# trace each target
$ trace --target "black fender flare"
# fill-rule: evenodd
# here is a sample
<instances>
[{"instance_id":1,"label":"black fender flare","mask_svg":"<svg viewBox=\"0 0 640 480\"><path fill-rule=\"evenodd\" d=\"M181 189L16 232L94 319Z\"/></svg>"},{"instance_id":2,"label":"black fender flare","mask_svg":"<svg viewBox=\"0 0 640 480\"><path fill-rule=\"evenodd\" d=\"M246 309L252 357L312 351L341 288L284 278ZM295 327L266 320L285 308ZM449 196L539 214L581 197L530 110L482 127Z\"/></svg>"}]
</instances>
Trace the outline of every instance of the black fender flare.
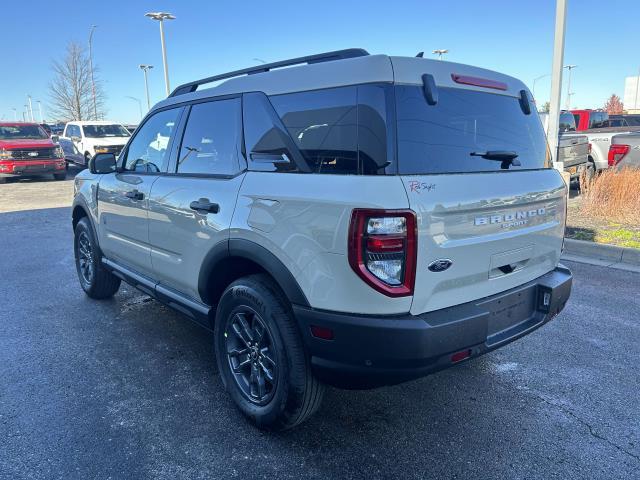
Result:
<instances>
[{"instance_id":1,"label":"black fender flare","mask_svg":"<svg viewBox=\"0 0 640 480\"><path fill-rule=\"evenodd\" d=\"M198 282L198 289L200 297L208 303L211 303L208 297L207 286L210 276L213 275L218 265L227 258L236 257L247 259L258 265L276 281L291 304L310 307L307 299L294 276L284 264L272 253L264 247L250 240L232 238L215 244L206 255L199 273Z\"/></svg>"}]
</instances>

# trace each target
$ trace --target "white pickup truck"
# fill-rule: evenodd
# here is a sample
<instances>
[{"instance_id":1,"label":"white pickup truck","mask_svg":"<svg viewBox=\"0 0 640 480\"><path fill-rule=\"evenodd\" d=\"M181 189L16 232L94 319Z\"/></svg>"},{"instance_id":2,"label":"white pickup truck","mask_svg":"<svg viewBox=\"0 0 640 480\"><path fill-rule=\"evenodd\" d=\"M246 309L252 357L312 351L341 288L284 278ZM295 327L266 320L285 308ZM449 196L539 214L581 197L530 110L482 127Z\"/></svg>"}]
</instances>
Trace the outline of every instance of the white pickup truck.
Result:
<instances>
[{"instance_id":1,"label":"white pickup truck","mask_svg":"<svg viewBox=\"0 0 640 480\"><path fill-rule=\"evenodd\" d=\"M79 154L74 156L73 162L77 163L75 158L78 158L84 166L88 165L89 159L98 153L112 153L117 156L129 139L130 135L129 131L122 125L117 123L105 121L74 121L66 124L64 132L62 136L59 140L64 152L73 151Z\"/></svg>"},{"instance_id":2,"label":"white pickup truck","mask_svg":"<svg viewBox=\"0 0 640 480\"><path fill-rule=\"evenodd\" d=\"M564 162L565 169L571 176L572 181L578 180L582 172L590 168L588 161L589 155L589 144L588 137L581 133L576 133L575 119L571 113L562 111L560 115L558 143L558 151L554 156L554 161ZM549 117L548 113L541 112L539 115L545 131L548 137ZM591 166L590 173L595 172Z\"/></svg>"},{"instance_id":3,"label":"white pickup truck","mask_svg":"<svg viewBox=\"0 0 640 480\"><path fill-rule=\"evenodd\" d=\"M590 163L594 165L596 170L599 171L612 167L620 168L627 167L640 167L640 132L622 132L617 129L613 131L609 128L603 128L601 129L593 129L580 132L588 137L590 147L589 158Z\"/></svg>"}]
</instances>

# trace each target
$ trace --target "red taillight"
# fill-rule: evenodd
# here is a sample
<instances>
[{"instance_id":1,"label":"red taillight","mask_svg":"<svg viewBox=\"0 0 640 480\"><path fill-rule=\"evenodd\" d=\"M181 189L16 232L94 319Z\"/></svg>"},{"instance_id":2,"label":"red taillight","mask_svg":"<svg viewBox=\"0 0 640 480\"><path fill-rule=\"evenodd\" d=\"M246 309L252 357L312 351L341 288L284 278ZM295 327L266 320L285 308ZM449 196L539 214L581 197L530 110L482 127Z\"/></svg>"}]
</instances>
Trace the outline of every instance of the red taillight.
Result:
<instances>
[{"instance_id":1,"label":"red taillight","mask_svg":"<svg viewBox=\"0 0 640 480\"><path fill-rule=\"evenodd\" d=\"M608 166L612 167L618 164L630 150L630 146L621 144L614 144L609 147L608 158Z\"/></svg>"},{"instance_id":2,"label":"red taillight","mask_svg":"<svg viewBox=\"0 0 640 480\"><path fill-rule=\"evenodd\" d=\"M355 273L374 289L388 296L396 297L413 295L417 252L417 225L415 213L409 210L354 209L352 214L349 235L349 262Z\"/></svg>"},{"instance_id":3,"label":"red taillight","mask_svg":"<svg viewBox=\"0 0 640 480\"><path fill-rule=\"evenodd\" d=\"M451 74L452 80L457 83L462 84L477 86L501 90L507 90L508 87L506 83L483 78L463 75L455 74Z\"/></svg>"}]
</instances>

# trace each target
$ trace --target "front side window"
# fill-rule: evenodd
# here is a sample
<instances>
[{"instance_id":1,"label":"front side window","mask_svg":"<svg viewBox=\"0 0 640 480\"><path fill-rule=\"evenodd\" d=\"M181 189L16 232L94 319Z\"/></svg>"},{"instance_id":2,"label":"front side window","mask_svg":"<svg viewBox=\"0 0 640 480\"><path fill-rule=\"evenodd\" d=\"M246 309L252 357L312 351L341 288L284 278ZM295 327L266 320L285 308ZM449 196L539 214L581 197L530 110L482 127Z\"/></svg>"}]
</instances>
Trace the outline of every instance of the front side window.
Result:
<instances>
[{"instance_id":1,"label":"front side window","mask_svg":"<svg viewBox=\"0 0 640 480\"><path fill-rule=\"evenodd\" d=\"M123 160L123 169L127 171L154 173L165 171L168 162L169 152L169 141L176 128L181 108L175 108L155 113L138 129L128 148Z\"/></svg>"},{"instance_id":2,"label":"front side window","mask_svg":"<svg viewBox=\"0 0 640 480\"><path fill-rule=\"evenodd\" d=\"M27 139L44 139L49 138L47 134L39 125L5 125L0 127L0 140Z\"/></svg>"},{"instance_id":3,"label":"front side window","mask_svg":"<svg viewBox=\"0 0 640 480\"><path fill-rule=\"evenodd\" d=\"M241 118L241 102L239 98L233 98L196 104L192 106L186 125L179 152L177 169L177 173L196 174L233 175L239 171L238 156L238 148L242 123Z\"/></svg>"},{"instance_id":4,"label":"front side window","mask_svg":"<svg viewBox=\"0 0 640 480\"><path fill-rule=\"evenodd\" d=\"M502 159L499 153L515 154L521 166L510 166L510 170L535 169L544 168L547 149L546 138L539 118L534 114L524 114L517 97L465 89L438 87L438 102L434 105L428 105L421 86L397 85L396 90L397 139L399 173L406 174L451 173L498 171L502 170Z\"/></svg>"},{"instance_id":5,"label":"front side window","mask_svg":"<svg viewBox=\"0 0 640 480\"><path fill-rule=\"evenodd\" d=\"M129 131L121 125L115 124L107 124L105 125L85 125L82 127L84 132L84 136L88 138L97 138L120 137L129 137L130 135Z\"/></svg>"}]
</instances>

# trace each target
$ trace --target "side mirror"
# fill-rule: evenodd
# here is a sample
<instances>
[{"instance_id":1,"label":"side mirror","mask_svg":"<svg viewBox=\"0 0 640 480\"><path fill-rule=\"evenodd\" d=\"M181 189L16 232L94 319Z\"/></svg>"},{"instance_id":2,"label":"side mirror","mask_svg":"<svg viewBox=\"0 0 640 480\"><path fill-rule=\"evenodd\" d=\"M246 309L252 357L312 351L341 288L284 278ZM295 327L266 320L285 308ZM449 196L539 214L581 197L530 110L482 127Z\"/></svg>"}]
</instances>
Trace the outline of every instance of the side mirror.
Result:
<instances>
[{"instance_id":1,"label":"side mirror","mask_svg":"<svg viewBox=\"0 0 640 480\"><path fill-rule=\"evenodd\" d=\"M54 143L58 143L59 141L59 136L54 134L55 135L51 135L51 139Z\"/></svg>"},{"instance_id":2,"label":"side mirror","mask_svg":"<svg viewBox=\"0 0 640 480\"><path fill-rule=\"evenodd\" d=\"M117 163L115 155L112 153L100 153L95 155L89 160L88 167L91 173L96 174L105 174L112 173L116 171Z\"/></svg>"},{"instance_id":3,"label":"side mirror","mask_svg":"<svg viewBox=\"0 0 640 480\"><path fill-rule=\"evenodd\" d=\"M70 137L72 141L72 142L76 143L80 141L80 137L75 136L71 136L73 137Z\"/></svg>"}]
</instances>

